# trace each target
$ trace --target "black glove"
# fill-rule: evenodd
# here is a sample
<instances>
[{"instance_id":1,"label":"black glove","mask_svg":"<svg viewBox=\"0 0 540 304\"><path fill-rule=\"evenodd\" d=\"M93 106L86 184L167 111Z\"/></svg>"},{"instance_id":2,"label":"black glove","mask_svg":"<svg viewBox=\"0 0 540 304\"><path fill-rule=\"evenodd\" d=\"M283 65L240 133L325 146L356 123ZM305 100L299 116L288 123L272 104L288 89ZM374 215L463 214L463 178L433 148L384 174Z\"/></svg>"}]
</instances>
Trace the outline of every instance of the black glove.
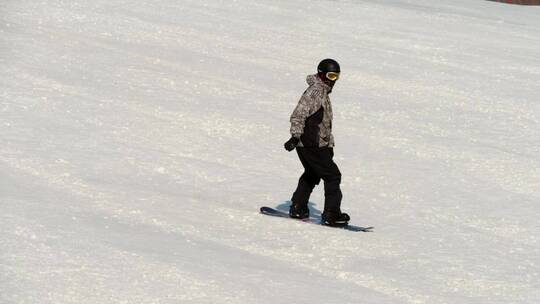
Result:
<instances>
[{"instance_id":1,"label":"black glove","mask_svg":"<svg viewBox=\"0 0 540 304\"><path fill-rule=\"evenodd\" d=\"M284 148L289 152L295 149L299 142L299 139L295 137L291 137L284 145Z\"/></svg>"}]
</instances>

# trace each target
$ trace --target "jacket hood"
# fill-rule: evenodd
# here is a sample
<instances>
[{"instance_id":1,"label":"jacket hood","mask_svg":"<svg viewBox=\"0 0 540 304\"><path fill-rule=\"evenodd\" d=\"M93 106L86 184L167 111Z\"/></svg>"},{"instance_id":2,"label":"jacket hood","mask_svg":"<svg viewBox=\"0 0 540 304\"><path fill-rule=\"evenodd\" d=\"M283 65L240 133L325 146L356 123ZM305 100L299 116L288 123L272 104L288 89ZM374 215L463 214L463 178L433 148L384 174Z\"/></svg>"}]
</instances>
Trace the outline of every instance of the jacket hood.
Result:
<instances>
[{"instance_id":1,"label":"jacket hood","mask_svg":"<svg viewBox=\"0 0 540 304\"><path fill-rule=\"evenodd\" d=\"M322 83L322 82L315 73L314 75L309 75L306 77L306 81L309 86L311 86L313 85L318 81Z\"/></svg>"},{"instance_id":2,"label":"jacket hood","mask_svg":"<svg viewBox=\"0 0 540 304\"><path fill-rule=\"evenodd\" d=\"M321 80L316 73L312 75L308 75L306 78L306 81L309 86L318 85L319 85L325 88L328 92L329 94L332 90L332 88Z\"/></svg>"}]
</instances>

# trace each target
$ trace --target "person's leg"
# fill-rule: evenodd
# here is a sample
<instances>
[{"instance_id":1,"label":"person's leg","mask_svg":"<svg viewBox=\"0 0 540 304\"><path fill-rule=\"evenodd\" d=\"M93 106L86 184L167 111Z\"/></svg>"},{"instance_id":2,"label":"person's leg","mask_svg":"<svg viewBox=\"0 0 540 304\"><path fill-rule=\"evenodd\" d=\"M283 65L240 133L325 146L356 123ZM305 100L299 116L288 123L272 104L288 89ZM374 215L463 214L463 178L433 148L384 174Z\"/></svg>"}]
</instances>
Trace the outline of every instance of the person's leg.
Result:
<instances>
[{"instance_id":1,"label":"person's leg","mask_svg":"<svg viewBox=\"0 0 540 304\"><path fill-rule=\"evenodd\" d=\"M333 160L333 151L332 147L327 149L321 149L319 171L320 171L320 175L324 181L325 199L324 213L331 213L340 214L342 209L340 209L342 198L342 193L340 188L341 178L341 173L338 167Z\"/></svg>"},{"instance_id":2,"label":"person's leg","mask_svg":"<svg viewBox=\"0 0 540 304\"><path fill-rule=\"evenodd\" d=\"M297 148L297 152L300 159L305 170L300 178L296 189L293 195L291 200L292 202L290 212L290 216L295 217L303 218L309 216L309 211L308 206L309 198L312 192L314 187L320 182L320 179L312 168L309 161L309 155L307 156L305 155L310 153L303 148Z\"/></svg>"},{"instance_id":3,"label":"person's leg","mask_svg":"<svg viewBox=\"0 0 540 304\"><path fill-rule=\"evenodd\" d=\"M315 156L310 161L312 167L319 177L324 180L325 192L325 198L324 211L322 215L322 220L324 224L334 226L346 225L350 218L347 214L341 212L342 193L340 188L341 178L340 170L333 160L333 148L320 148Z\"/></svg>"},{"instance_id":4,"label":"person's leg","mask_svg":"<svg viewBox=\"0 0 540 304\"><path fill-rule=\"evenodd\" d=\"M295 204L302 206L307 206L308 204L309 198L311 194L314 187L319 183L319 179L312 175L309 171L305 171L300 178L296 190L293 194L291 201Z\"/></svg>"},{"instance_id":5,"label":"person's leg","mask_svg":"<svg viewBox=\"0 0 540 304\"><path fill-rule=\"evenodd\" d=\"M341 176L335 175L324 178L325 202L324 211L325 213L329 212L338 214L342 212L340 208L342 199L342 193L340 189Z\"/></svg>"}]
</instances>

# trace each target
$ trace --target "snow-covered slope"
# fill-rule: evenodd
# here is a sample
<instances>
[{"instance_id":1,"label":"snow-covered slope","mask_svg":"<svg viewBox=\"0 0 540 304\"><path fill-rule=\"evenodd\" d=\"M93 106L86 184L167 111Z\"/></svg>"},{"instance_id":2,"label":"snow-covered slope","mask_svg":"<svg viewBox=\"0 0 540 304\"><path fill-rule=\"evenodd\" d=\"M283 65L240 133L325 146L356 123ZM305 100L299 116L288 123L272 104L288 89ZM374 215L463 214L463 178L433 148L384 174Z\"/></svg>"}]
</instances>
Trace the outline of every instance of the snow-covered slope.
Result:
<instances>
[{"instance_id":1,"label":"snow-covered slope","mask_svg":"<svg viewBox=\"0 0 540 304\"><path fill-rule=\"evenodd\" d=\"M94 0L2 0L0 7L0 303L327 303L538 303L540 299L540 99L540 9L476 0L380 0L376 1L196 0ZM318 60L335 57L342 65L343 75L332 94L335 116L336 160L343 174L343 207L355 224L376 226L374 233L353 233L263 216L257 213L261 204L285 209L302 169L294 153L286 153L281 146L288 137L288 118ZM312 213L318 215L324 204L321 186L312 197Z\"/></svg>"}]
</instances>

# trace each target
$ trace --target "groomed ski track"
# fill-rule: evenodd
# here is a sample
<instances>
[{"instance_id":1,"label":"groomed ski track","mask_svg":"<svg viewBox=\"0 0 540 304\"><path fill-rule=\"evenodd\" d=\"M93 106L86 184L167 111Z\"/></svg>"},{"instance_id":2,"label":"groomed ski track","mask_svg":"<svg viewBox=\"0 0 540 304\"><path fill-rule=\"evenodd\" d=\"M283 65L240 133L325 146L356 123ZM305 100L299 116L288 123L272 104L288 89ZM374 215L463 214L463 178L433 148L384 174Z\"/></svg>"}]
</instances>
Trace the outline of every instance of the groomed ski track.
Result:
<instances>
[{"instance_id":1,"label":"groomed ski track","mask_svg":"<svg viewBox=\"0 0 540 304\"><path fill-rule=\"evenodd\" d=\"M319 303L532 304L540 301L540 140L540 55L540 9L476 0L315 1L121 0L9 0L0 2L0 284L0 303ZM281 146L288 137L288 116L306 86L304 79L324 57L335 57L342 65L343 74L331 96L335 113L336 161L343 173L343 208L356 223L378 227L373 233L350 233L259 215L260 205L285 208L302 169L294 153L286 153ZM311 198L312 213L322 210L324 198L320 185Z\"/></svg>"}]
</instances>

